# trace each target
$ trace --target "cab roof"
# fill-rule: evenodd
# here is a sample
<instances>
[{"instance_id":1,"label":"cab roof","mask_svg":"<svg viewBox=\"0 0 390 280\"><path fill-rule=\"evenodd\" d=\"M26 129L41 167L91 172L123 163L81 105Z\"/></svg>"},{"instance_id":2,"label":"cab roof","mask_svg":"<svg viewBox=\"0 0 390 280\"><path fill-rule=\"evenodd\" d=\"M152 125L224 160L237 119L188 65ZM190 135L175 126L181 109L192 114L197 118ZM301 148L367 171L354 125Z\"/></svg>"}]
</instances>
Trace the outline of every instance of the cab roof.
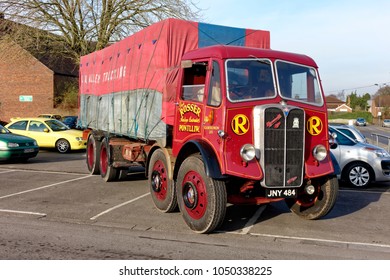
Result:
<instances>
[{"instance_id":1,"label":"cab roof","mask_svg":"<svg viewBox=\"0 0 390 280\"><path fill-rule=\"evenodd\" d=\"M222 59L222 60L232 58L268 58L272 60L276 60L278 59L288 61L313 67L318 68L317 64L313 59L306 55L299 54L268 49L253 48L236 46L220 45L213 46L202 48L190 51L183 56L182 60L192 60L212 57Z\"/></svg>"}]
</instances>

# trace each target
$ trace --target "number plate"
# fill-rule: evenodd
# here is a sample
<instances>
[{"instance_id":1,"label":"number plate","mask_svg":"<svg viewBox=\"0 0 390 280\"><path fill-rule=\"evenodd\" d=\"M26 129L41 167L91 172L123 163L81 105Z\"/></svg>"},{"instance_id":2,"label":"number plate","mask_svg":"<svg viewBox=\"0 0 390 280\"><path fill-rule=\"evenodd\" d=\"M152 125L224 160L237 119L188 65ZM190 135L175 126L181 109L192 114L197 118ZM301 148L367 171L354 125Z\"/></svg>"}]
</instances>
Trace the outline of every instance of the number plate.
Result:
<instances>
[{"instance_id":1,"label":"number plate","mask_svg":"<svg viewBox=\"0 0 390 280\"><path fill-rule=\"evenodd\" d=\"M34 152L34 149L32 148L28 149L26 149L25 148L24 153L30 153Z\"/></svg>"},{"instance_id":2,"label":"number plate","mask_svg":"<svg viewBox=\"0 0 390 280\"><path fill-rule=\"evenodd\" d=\"M295 188L284 188L280 189L274 188L276 189L271 188L273 189L266 189L266 194L267 198L293 198L297 197L297 189Z\"/></svg>"}]
</instances>

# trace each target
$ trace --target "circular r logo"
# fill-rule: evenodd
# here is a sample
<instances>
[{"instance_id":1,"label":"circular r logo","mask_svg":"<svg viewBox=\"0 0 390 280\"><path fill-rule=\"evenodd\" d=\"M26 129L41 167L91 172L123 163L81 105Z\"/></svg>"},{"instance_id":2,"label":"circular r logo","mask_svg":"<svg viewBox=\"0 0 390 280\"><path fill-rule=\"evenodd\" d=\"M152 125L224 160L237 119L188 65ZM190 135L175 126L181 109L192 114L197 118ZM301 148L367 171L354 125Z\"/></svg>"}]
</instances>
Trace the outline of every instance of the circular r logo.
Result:
<instances>
[{"instance_id":1,"label":"circular r logo","mask_svg":"<svg viewBox=\"0 0 390 280\"><path fill-rule=\"evenodd\" d=\"M239 114L233 117L231 124L232 129L236 135L243 135L248 132L249 128L249 120L247 116L243 114Z\"/></svg>"},{"instance_id":2,"label":"circular r logo","mask_svg":"<svg viewBox=\"0 0 390 280\"><path fill-rule=\"evenodd\" d=\"M310 117L307 122L307 130L311 135L315 136L320 134L323 128L323 124L320 118L316 116L312 116L314 117Z\"/></svg>"}]
</instances>

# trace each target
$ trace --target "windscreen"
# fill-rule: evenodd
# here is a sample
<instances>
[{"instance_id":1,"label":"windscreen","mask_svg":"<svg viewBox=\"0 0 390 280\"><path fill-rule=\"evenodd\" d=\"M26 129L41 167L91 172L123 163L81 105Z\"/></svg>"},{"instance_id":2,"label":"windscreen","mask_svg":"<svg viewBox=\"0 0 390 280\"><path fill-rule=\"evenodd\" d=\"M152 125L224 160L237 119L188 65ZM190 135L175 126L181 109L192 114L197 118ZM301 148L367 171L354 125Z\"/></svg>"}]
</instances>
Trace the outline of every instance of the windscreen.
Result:
<instances>
[{"instance_id":1,"label":"windscreen","mask_svg":"<svg viewBox=\"0 0 390 280\"><path fill-rule=\"evenodd\" d=\"M277 77L281 96L286 99L292 99L299 102L309 103L318 106L322 106L324 102L322 96L320 88L318 76L315 68L310 67L292 63L283 61L277 61L276 64Z\"/></svg>"}]
</instances>

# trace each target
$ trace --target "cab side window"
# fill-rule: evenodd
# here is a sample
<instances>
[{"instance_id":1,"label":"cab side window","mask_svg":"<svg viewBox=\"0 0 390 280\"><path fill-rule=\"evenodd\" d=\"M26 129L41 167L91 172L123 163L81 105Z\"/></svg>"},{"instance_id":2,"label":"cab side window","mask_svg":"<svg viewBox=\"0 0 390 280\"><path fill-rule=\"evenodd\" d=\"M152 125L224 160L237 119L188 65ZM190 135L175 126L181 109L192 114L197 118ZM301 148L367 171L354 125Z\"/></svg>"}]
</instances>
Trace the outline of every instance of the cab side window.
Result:
<instances>
[{"instance_id":1,"label":"cab side window","mask_svg":"<svg viewBox=\"0 0 390 280\"><path fill-rule=\"evenodd\" d=\"M205 87L207 63L203 62L201 63L197 62L192 65L192 67L184 69L184 79L182 89L182 94L181 96L183 100L189 100L199 102L203 102Z\"/></svg>"},{"instance_id":2,"label":"cab side window","mask_svg":"<svg viewBox=\"0 0 390 280\"><path fill-rule=\"evenodd\" d=\"M213 65L210 78L210 84L208 93L208 97L207 104L211 106L219 106L221 103L221 85L220 80L221 82L219 64L215 61L213 61Z\"/></svg>"}]
</instances>

